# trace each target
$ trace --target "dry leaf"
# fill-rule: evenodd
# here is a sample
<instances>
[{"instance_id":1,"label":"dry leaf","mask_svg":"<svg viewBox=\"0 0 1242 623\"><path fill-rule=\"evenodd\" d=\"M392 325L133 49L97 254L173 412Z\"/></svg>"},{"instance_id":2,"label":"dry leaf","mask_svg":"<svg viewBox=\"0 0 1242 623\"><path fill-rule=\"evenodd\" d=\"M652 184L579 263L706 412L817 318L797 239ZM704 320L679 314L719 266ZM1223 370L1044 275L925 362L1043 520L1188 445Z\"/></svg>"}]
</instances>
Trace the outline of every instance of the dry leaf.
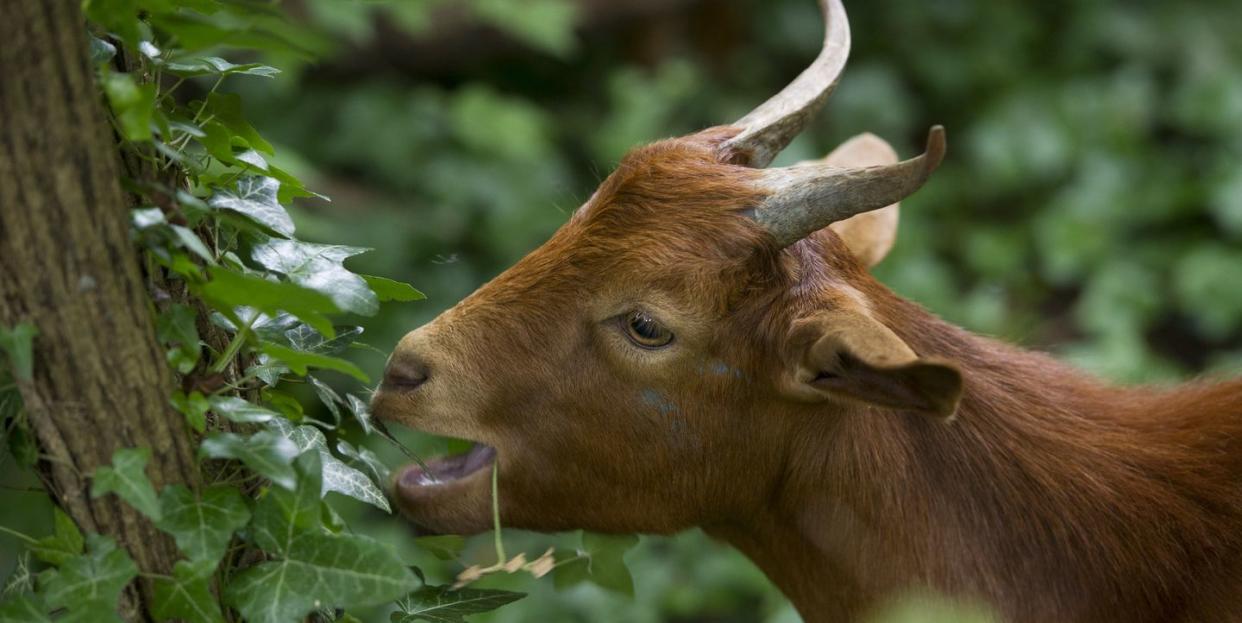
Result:
<instances>
[{"instance_id":1,"label":"dry leaf","mask_svg":"<svg viewBox=\"0 0 1242 623\"><path fill-rule=\"evenodd\" d=\"M536 578L540 578L553 570L556 562L553 556L554 548L549 548L545 553L535 560L526 565L524 568Z\"/></svg>"}]
</instances>

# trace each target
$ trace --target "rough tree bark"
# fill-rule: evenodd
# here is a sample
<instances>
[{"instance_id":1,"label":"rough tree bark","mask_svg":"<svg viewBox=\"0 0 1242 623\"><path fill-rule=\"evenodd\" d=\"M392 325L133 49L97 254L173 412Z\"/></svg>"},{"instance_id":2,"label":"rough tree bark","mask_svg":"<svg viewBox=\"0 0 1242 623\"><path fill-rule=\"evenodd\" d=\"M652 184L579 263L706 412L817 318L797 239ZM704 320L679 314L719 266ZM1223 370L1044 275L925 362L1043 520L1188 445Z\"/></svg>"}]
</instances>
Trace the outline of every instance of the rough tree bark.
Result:
<instances>
[{"instance_id":1,"label":"rough tree bark","mask_svg":"<svg viewBox=\"0 0 1242 623\"><path fill-rule=\"evenodd\" d=\"M167 483L196 483L196 461L183 418L168 406L175 383L154 335L151 301L144 289L138 254L128 238L128 200L120 185L120 155L101 102L88 58L86 33L79 0L0 0L0 153L0 326L29 321L37 326L34 380L19 385L29 419L44 456L41 466L54 498L87 531L111 535L128 550L143 571L167 573L177 557L173 542L113 495L91 500L89 474L118 448L146 446L154 453L147 471L157 489ZM143 620L148 590L129 590L122 603L126 620Z\"/></svg>"}]
</instances>

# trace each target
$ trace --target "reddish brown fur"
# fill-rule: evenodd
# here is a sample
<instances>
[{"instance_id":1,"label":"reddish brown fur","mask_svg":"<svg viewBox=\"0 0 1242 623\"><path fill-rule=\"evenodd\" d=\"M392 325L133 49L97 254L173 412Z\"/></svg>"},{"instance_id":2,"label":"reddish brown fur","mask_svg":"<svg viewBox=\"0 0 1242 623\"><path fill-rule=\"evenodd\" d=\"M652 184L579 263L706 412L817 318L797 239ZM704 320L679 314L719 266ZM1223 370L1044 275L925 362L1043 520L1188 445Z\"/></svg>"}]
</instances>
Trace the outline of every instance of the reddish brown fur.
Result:
<instances>
[{"instance_id":1,"label":"reddish brown fur","mask_svg":"<svg viewBox=\"0 0 1242 623\"><path fill-rule=\"evenodd\" d=\"M714 148L730 131L718 129L636 150L549 242L429 325L404 338L393 359L421 361L431 370L429 384L410 393L383 388L374 402L378 413L430 431L483 441L499 449L503 520L509 525L541 530L576 529L669 533L697 526L745 551L782 589L808 621L852 621L901 590L923 588L992 604L1008 621L1242 621L1242 381L1164 389L1111 387L1040 354L1022 351L954 328L888 291L852 257L842 241L828 229L782 252L742 212L763 198L751 185L755 171L717 162ZM789 328L795 320L853 304L859 292L872 316L898 334L918 355L953 360L965 379L958 416L952 423L848 400L808 403L786 399L776 378L790 365ZM475 475L442 490L418 492L401 503L411 518L440 530L469 532L487 529L486 482ZM678 332L677 348L662 356L627 350L608 316L633 304L657 307Z\"/></svg>"}]
</instances>

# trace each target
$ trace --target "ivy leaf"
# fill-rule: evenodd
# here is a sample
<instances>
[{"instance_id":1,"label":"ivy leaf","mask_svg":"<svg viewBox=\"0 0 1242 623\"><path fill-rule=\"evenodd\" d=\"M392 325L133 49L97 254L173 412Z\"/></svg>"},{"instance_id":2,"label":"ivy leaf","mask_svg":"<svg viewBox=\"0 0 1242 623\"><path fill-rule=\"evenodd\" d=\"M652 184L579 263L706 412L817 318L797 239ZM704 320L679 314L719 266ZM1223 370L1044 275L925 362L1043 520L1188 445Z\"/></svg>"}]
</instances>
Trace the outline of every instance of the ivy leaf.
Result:
<instances>
[{"instance_id":1,"label":"ivy leaf","mask_svg":"<svg viewBox=\"0 0 1242 623\"><path fill-rule=\"evenodd\" d=\"M292 236L295 230L294 224L286 209L278 202L279 181L273 178L264 176L246 176L239 179L233 189L216 188L208 201L209 206L218 210L227 210L241 214L278 233L287 236Z\"/></svg>"},{"instance_id":2,"label":"ivy leaf","mask_svg":"<svg viewBox=\"0 0 1242 623\"><path fill-rule=\"evenodd\" d=\"M158 340L171 347L167 354L167 360L182 374L187 374L193 370L201 356L201 344L196 325L197 315L191 307L175 303L158 316L156 327Z\"/></svg>"},{"instance_id":3,"label":"ivy leaf","mask_svg":"<svg viewBox=\"0 0 1242 623\"><path fill-rule=\"evenodd\" d=\"M296 538L289 545L287 558L254 566L236 575L225 590L225 599L251 623L295 623L321 603L362 607L385 603L413 589L416 584L414 577L384 544L359 536L296 533Z\"/></svg>"},{"instance_id":4,"label":"ivy leaf","mask_svg":"<svg viewBox=\"0 0 1242 623\"><path fill-rule=\"evenodd\" d=\"M170 227L177 239L183 247L196 255L209 265L214 265L216 260L210 249L205 244L194 231L186 227L178 225L171 225Z\"/></svg>"},{"instance_id":5,"label":"ivy leaf","mask_svg":"<svg viewBox=\"0 0 1242 623\"><path fill-rule=\"evenodd\" d=\"M82 554L84 545L83 536L74 521L58 507L53 507L54 531L53 535L40 539L29 547L33 555L43 561L59 566Z\"/></svg>"},{"instance_id":6,"label":"ivy leaf","mask_svg":"<svg viewBox=\"0 0 1242 623\"><path fill-rule=\"evenodd\" d=\"M274 153L272 146L246 121L242 112L241 96L234 94L217 93L209 94L207 101L207 111L211 113L215 119L230 131L232 135L243 140L252 148L270 155Z\"/></svg>"},{"instance_id":7,"label":"ivy leaf","mask_svg":"<svg viewBox=\"0 0 1242 623\"><path fill-rule=\"evenodd\" d=\"M37 598L31 595L18 594L3 599L0 603L0 623L50 623L51 620L37 602Z\"/></svg>"},{"instance_id":8,"label":"ivy leaf","mask_svg":"<svg viewBox=\"0 0 1242 623\"><path fill-rule=\"evenodd\" d=\"M260 171L266 172L269 166L265 158L255 150L251 149L235 155L236 160ZM279 190L277 196L277 201L280 201Z\"/></svg>"},{"instance_id":9,"label":"ivy leaf","mask_svg":"<svg viewBox=\"0 0 1242 623\"><path fill-rule=\"evenodd\" d=\"M0 327L0 350L5 352L12 367L14 379L23 381L30 380L33 376L33 341L38 333L37 328L29 322L20 322L11 329Z\"/></svg>"},{"instance_id":10,"label":"ivy leaf","mask_svg":"<svg viewBox=\"0 0 1242 623\"><path fill-rule=\"evenodd\" d=\"M152 139L151 124L155 107L156 89L154 84L138 84L130 73L109 73L102 77L102 86L117 120L122 136L131 142L146 142Z\"/></svg>"},{"instance_id":11,"label":"ivy leaf","mask_svg":"<svg viewBox=\"0 0 1242 623\"><path fill-rule=\"evenodd\" d=\"M381 302L395 301L400 302L406 302L425 299L425 294L406 283L382 277L369 275L360 275L375 293Z\"/></svg>"},{"instance_id":12,"label":"ivy leaf","mask_svg":"<svg viewBox=\"0 0 1242 623\"><path fill-rule=\"evenodd\" d=\"M236 423L246 424L267 422L279 416L276 412L238 397L232 396L211 396L210 401L211 410L218 415Z\"/></svg>"},{"instance_id":13,"label":"ivy leaf","mask_svg":"<svg viewBox=\"0 0 1242 623\"><path fill-rule=\"evenodd\" d=\"M0 592L0 598L17 595L33 591L35 577L30 568L30 552L26 551L18 555L15 560L14 569L6 580L3 588Z\"/></svg>"},{"instance_id":14,"label":"ivy leaf","mask_svg":"<svg viewBox=\"0 0 1242 623\"><path fill-rule=\"evenodd\" d=\"M213 568L223 555L235 531L245 526L250 518L250 513L239 490L228 485L218 485L205 488L199 497L182 485L169 485L161 492L160 501L163 517L156 523L157 527L173 536L179 549L193 562L209 562Z\"/></svg>"},{"instance_id":15,"label":"ivy leaf","mask_svg":"<svg viewBox=\"0 0 1242 623\"><path fill-rule=\"evenodd\" d=\"M309 368L319 368L333 370L347 374L364 383L369 383L369 377L353 363L346 360L334 357L292 349L272 342L262 341L260 345L261 352L285 364L298 375L307 376Z\"/></svg>"},{"instance_id":16,"label":"ivy leaf","mask_svg":"<svg viewBox=\"0 0 1242 623\"><path fill-rule=\"evenodd\" d=\"M307 376L321 402L326 406L333 417L336 425L339 425L341 418L339 405L346 403L336 391L326 384L313 376Z\"/></svg>"},{"instance_id":17,"label":"ivy leaf","mask_svg":"<svg viewBox=\"0 0 1242 623\"><path fill-rule=\"evenodd\" d=\"M291 441L273 431L262 431L246 437L231 433L215 433L204 439L200 447L200 454L211 458L239 460L255 472L282 487L292 489L295 485L295 475L291 463L298 453L298 449Z\"/></svg>"},{"instance_id":18,"label":"ivy leaf","mask_svg":"<svg viewBox=\"0 0 1242 623\"><path fill-rule=\"evenodd\" d=\"M170 400L175 409L184 415L191 428L200 434L204 432L206 427L206 414L211 408L211 404L201 392L194 391L187 395L178 389L173 395Z\"/></svg>"},{"instance_id":19,"label":"ivy leaf","mask_svg":"<svg viewBox=\"0 0 1242 623\"><path fill-rule=\"evenodd\" d=\"M34 437L24 426L16 425L9 431L8 442L9 450L19 465L29 468L34 466L38 460L38 448Z\"/></svg>"},{"instance_id":20,"label":"ivy leaf","mask_svg":"<svg viewBox=\"0 0 1242 623\"><path fill-rule=\"evenodd\" d=\"M351 461L362 464L372 475L376 482L381 483L387 482L391 473L375 453L364 447L356 448L346 440L340 439L337 443L337 451Z\"/></svg>"},{"instance_id":21,"label":"ivy leaf","mask_svg":"<svg viewBox=\"0 0 1242 623\"><path fill-rule=\"evenodd\" d=\"M138 573L137 567L125 551L117 548L113 540L105 536L93 534L88 537L88 553L66 560L57 572L52 573L44 587L43 594L49 607L54 609L61 607L69 608L70 613L94 614L113 613L111 620L118 620L115 616L121 591Z\"/></svg>"},{"instance_id":22,"label":"ivy leaf","mask_svg":"<svg viewBox=\"0 0 1242 623\"><path fill-rule=\"evenodd\" d=\"M330 492L336 492L375 506L387 512L392 512L385 495L366 474L346 464L332 454L328 448L326 438L320 430L312 426L306 425L295 427L285 419L272 420L270 425L295 444L300 453L312 450L319 454L322 466L322 496Z\"/></svg>"},{"instance_id":23,"label":"ivy leaf","mask_svg":"<svg viewBox=\"0 0 1242 623\"><path fill-rule=\"evenodd\" d=\"M638 543L639 539L637 535L606 535L584 532L581 537L581 547L575 552L569 554L573 559L557 567L553 572L554 584L558 589L567 587L585 581L589 581L601 587L633 597L633 580L628 568L623 561L624 554Z\"/></svg>"},{"instance_id":24,"label":"ivy leaf","mask_svg":"<svg viewBox=\"0 0 1242 623\"><path fill-rule=\"evenodd\" d=\"M211 592L210 582L216 566L215 562L202 560L197 562L178 561L174 567L172 579L157 578L154 582L154 593L151 611L158 621L175 620L190 623L222 623L224 619L219 606Z\"/></svg>"},{"instance_id":25,"label":"ivy leaf","mask_svg":"<svg viewBox=\"0 0 1242 623\"><path fill-rule=\"evenodd\" d=\"M192 77L206 75L218 75L222 76L240 74L267 77L273 77L280 73L279 69L265 65L254 63L237 65L221 58L212 56L182 58L166 63L162 68L169 72L184 77Z\"/></svg>"},{"instance_id":26,"label":"ivy leaf","mask_svg":"<svg viewBox=\"0 0 1242 623\"><path fill-rule=\"evenodd\" d=\"M249 535L254 544L265 551L275 554L286 554L293 531L297 531L318 534L323 532L321 492L322 488L322 455L316 452L300 454L294 463L297 486L290 490L273 489L260 499L250 522Z\"/></svg>"},{"instance_id":27,"label":"ivy leaf","mask_svg":"<svg viewBox=\"0 0 1242 623\"><path fill-rule=\"evenodd\" d=\"M372 422L372 416L367 403L353 394L347 395L349 409L361 426L366 435L371 435L375 429Z\"/></svg>"},{"instance_id":28,"label":"ivy leaf","mask_svg":"<svg viewBox=\"0 0 1242 623\"><path fill-rule=\"evenodd\" d=\"M92 64L98 65L109 62L116 55L116 48L113 44L92 35L88 35L89 41L89 53Z\"/></svg>"},{"instance_id":29,"label":"ivy leaf","mask_svg":"<svg viewBox=\"0 0 1242 623\"><path fill-rule=\"evenodd\" d=\"M218 309L229 312L236 307L249 307L270 315L275 315L282 310L287 311L326 336L336 336L331 323L324 314L334 313L339 311L332 299L321 293L290 283L272 281L247 275L219 267L211 267L209 271L210 281L197 287L200 295L207 299Z\"/></svg>"},{"instance_id":30,"label":"ivy leaf","mask_svg":"<svg viewBox=\"0 0 1242 623\"><path fill-rule=\"evenodd\" d=\"M363 327L354 327L342 328L333 338L328 339L308 325L300 324L282 333L283 337L292 348L302 351L326 355L335 355L345 351L354 342L354 338L363 333Z\"/></svg>"},{"instance_id":31,"label":"ivy leaf","mask_svg":"<svg viewBox=\"0 0 1242 623\"><path fill-rule=\"evenodd\" d=\"M500 590L467 588L453 591L444 586L424 586L398 603L399 612L393 613L390 617L391 623L412 623L416 621L427 621L433 623L464 623L464 616L491 611L523 598L526 594Z\"/></svg>"},{"instance_id":32,"label":"ivy leaf","mask_svg":"<svg viewBox=\"0 0 1242 623\"><path fill-rule=\"evenodd\" d=\"M320 519L320 453L308 452L298 459L298 490L294 492L273 490L258 503L250 531L259 548L282 558L253 566L234 576L224 591L224 598L251 623L294 623L317 608L344 605L363 607L384 603L409 592L417 586L417 579L385 545L361 536L324 533Z\"/></svg>"},{"instance_id":33,"label":"ivy leaf","mask_svg":"<svg viewBox=\"0 0 1242 623\"><path fill-rule=\"evenodd\" d=\"M378 309L378 298L362 277L347 270L343 265L345 259L370 250L365 248L336 245L324 245L292 240L270 238L252 247L251 258L265 268L283 274L293 282L303 286L329 295L340 309L363 315L373 315Z\"/></svg>"},{"instance_id":34,"label":"ivy leaf","mask_svg":"<svg viewBox=\"0 0 1242 623\"><path fill-rule=\"evenodd\" d=\"M90 0L83 3L83 9L88 19L102 26L110 32L114 33L128 45L135 46L141 38L141 24L138 18L138 9L135 0Z\"/></svg>"},{"instance_id":35,"label":"ivy leaf","mask_svg":"<svg viewBox=\"0 0 1242 623\"><path fill-rule=\"evenodd\" d=\"M93 499L113 492L148 517L155 521L159 521L161 517L159 501L155 491L145 472L145 468L151 456L150 448L121 448L113 454L111 466L100 466L94 471L91 493Z\"/></svg>"},{"instance_id":36,"label":"ivy leaf","mask_svg":"<svg viewBox=\"0 0 1242 623\"><path fill-rule=\"evenodd\" d=\"M260 338L271 340L279 339L284 336L290 331L297 328L304 328L308 331L318 335L318 333L292 315L284 312L271 316L263 314L251 324L251 328Z\"/></svg>"}]
</instances>

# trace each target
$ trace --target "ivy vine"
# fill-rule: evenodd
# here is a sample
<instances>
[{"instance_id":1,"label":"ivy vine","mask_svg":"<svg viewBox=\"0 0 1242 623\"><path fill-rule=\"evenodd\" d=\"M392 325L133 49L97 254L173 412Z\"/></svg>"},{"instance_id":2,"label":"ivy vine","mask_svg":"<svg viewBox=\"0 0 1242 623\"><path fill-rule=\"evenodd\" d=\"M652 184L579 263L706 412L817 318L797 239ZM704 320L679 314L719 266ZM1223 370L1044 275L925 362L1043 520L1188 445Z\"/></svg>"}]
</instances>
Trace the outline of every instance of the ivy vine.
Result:
<instances>
[{"instance_id":1,"label":"ivy vine","mask_svg":"<svg viewBox=\"0 0 1242 623\"><path fill-rule=\"evenodd\" d=\"M290 172L272 163L276 150L246 121L240 97L220 90L226 80L271 78L280 70L262 63L236 64L208 52L223 47L305 56L314 37L288 25L270 4L238 0L86 0L92 60L124 157L138 163L123 182L138 200L130 218L133 239L143 257L157 315L156 331L181 387L168 398L198 442L204 480L197 490L174 484L157 491L146 474L151 448L121 448L91 476L91 497L116 495L172 537L182 557L169 575L145 573L110 537L82 532L64 512L55 510L52 534L39 538L0 528L28 545L0 595L0 621L116 621L121 591L138 576L148 577L154 587L150 613L156 619L196 623L328 621L356 621L350 610L392 603L392 621L455 621L517 601L523 594L467 586L486 574L525 571L537 577L555 571L558 586L589 580L616 591L632 593L632 581L621 557L637 538L584 535L581 549L549 551L532 561L505 555L496 512L496 565L466 567L453 586L433 586L380 542L352 531L323 497L331 491L392 512L382 488L388 470L370 450L336 438L336 430L352 419L366 434L385 434L367 412L366 374L341 354L360 345L361 328L333 323L342 314L374 315L382 303L420 300L424 296L405 282L351 272L344 261L369 249L301 241L286 207L294 198L317 196ZM23 412L16 382L32 378L35 325L0 327L0 419L11 454L23 466L32 467L40 457ZM332 418L327 421L306 416L301 404L282 388L293 382L310 384ZM442 559L458 559L465 541L449 535L416 541ZM351 377L357 389L341 393L319 378L325 370ZM202 85L202 97L186 99L181 90L186 83ZM215 345L206 332L225 337Z\"/></svg>"}]
</instances>

